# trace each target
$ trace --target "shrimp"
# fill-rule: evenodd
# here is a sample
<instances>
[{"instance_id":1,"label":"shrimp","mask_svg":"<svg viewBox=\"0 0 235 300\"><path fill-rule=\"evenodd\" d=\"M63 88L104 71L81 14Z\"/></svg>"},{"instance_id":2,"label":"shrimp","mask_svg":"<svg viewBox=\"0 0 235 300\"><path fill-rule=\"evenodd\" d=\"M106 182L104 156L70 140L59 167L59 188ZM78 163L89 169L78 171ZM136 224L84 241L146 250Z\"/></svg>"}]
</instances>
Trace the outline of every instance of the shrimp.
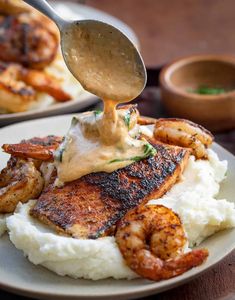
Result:
<instances>
[{"instance_id":1,"label":"shrimp","mask_svg":"<svg viewBox=\"0 0 235 300\"><path fill-rule=\"evenodd\" d=\"M156 121L156 119L149 117L138 116L138 124L141 125L147 126L148 125L154 125Z\"/></svg>"},{"instance_id":2,"label":"shrimp","mask_svg":"<svg viewBox=\"0 0 235 300\"><path fill-rule=\"evenodd\" d=\"M7 164L7 167L2 170L0 174L0 213L9 213L14 211L18 203L21 202L25 203L30 199L37 198L43 189L44 181L40 172L36 168L33 161L20 159L20 158L11 157Z\"/></svg>"},{"instance_id":3,"label":"shrimp","mask_svg":"<svg viewBox=\"0 0 235 300\"><path fill-rule=\"evenodd\" d=\"M9 64L4 63L0 62L0 106L12 112L25 111L31 103L37 100L37 91L46 93L52 96L55 100L60 101L67 101L71 99L71 96L63 90L58 79L48 74L44 71L29 69L25 68L18 64L13 63Z\"/></svg>"},{"instance_id":4,"label":"shrimp","mask_svg":"<svg viewBox=\"0 0 235 300\"><path fill-rule=\"evenodd\" d=\"M38 145L19 143L21 144L5 144L1 147L5 152L11 154L16 157L24 158L25 159L30 158L45 161L49 161L53 159L53 152L51 149L47 149L46 147Z\"/></svg>"},{"instance_id":5,"label":"shrimp","mask_svg":"<svg viewBox=\"0 0 235 300\"><path fill-rule=\"evenodd\" d=\"M58 34L56 34L54 30L51 30L51 26L48 26L47 22L42 21L41 17L35 17L35 15L30 13L23 13L23 14L4 16L0 16L0 60L7 62L14 62L19 63L26 67L41 69L45 68L48 65L54 60L57 54L59 43Z\"/></svg>"},{"instance_id":6,"label":"shrimp","mask_svg":"<svg viewBox=\"0 0 235 300\"><path fill-rule=\"evenodd\" d=\"M116 241L127 265L136 273L145 278L156 281L166 279L180 275L190 269L203 263L208 255L208 251L205 249L196 250L186 253L183 252L187 239L185 235L184 229L179 217L170 209L161 205L141 205L128 212L117 226Z\"/></svg>"},{"instance_id":7,"label":"shrimp","mask_svg":"<svg viewBox=\"0 0 235 300\"><path fill-rule=\"evenodd\" d=\"M207 130L201 126L194 123L190 121L183 119L170 118L166 119L157 119L155 124L154 133L154 137L158 140L165 143L176 145L184 147L191 148L192 152L195 157L199 159L204 158L208 158L207 152L207 148L212 144L213 140L213 135Z\"/></svg>"},{"instance_id":8,"label":"shrimp","mask_svg":"<svg viewBox=\"0 0 235 300\"><path fill-rule=\"evenodd\" d=\"M29 12L31 9L31 7L23 2L24 1L18 0L0 0L0 14L8 15L11 14L11 15L16 14L27 12Z\"/></svg>"},{"instance_id":9,"label":"shrimp","mask_svg":"<svg viewBox=\"0 0 235 300\"><path fill-rule=\"evenodd\" d=\"M52 96L55 100L59 102L63 102L71 100L71 95L64 91L60 85L60 83L58 79L53 76L48 74L45 72L37 70L22 68L20 74L20 78L24 83L38 91L46 93Z\"/></svg>"},{"instance_id":10,"label":"shrimp","mask_svg":"<svg viewBox=\"0 0 235 300\"><path fill-rule=\"evenodd\" d=\"M57 149L59 145L62 141L62 137L52 136L46 136L48 137L40 138L33 138L29 140L24 140L17 144L3 144L2 148L5 152L14 156L26 159L29 158L35 159L43 161L48 161L53 160L53 151Z\"/></svg>"},{"instance_id":11,"label":"shrimp","mask_svg":"<svg viewBox=\"0 0 235 300\"><path fill-rule=\"evenodd\" d=\"M1 62L0 65L0 107L10 112L19 112L24 111L34 102L36 98L36 94L35 90L31 87L27 85L22 81L14 79L15 73L12 73L12 68L6 69Z\"/></svg>"}]
</instances>

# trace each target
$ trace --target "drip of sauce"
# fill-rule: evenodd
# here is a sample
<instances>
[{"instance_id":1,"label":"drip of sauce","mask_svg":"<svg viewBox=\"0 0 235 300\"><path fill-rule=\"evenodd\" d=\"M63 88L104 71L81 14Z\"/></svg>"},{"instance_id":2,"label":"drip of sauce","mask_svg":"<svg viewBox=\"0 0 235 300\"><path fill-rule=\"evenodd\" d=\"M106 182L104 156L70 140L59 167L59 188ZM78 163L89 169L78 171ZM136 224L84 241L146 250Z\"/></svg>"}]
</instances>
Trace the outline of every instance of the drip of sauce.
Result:
<instances>
[{"instance_id":1,"label":"drip of sauce","mask_svg":"<svg viewBox=\"0 0 235 300\"><path fill-rule=\"evenodd\" d=\"M136 138L139 135L137 121L138 112L134 109L116 109L117 104L130 101L140 93L145 84L145 69L138 53L135 48L121 32L113 29L109 26L103 27L103 22L98 22L94 28L92 22L86 21L85 23L79 22L79 26L68 28L62 39L64 52L63 52L66 62L74 76L79 80L85 89L94 93L104 99L104 113L88 112L80 115L73 119L71 127L63 142L55 154L55 163L57 168L58 178L58 182L66 182L74 180L91 173L101 171L108 172L112 172L117 169L122 168L134 162L154 154L155 149L144 139Z\"/></svg>"},{"instance_id":2,"label":"drip of sauce","mask_svg":"<svg viewBox=\"0 0 235 300\"><path fill-rule=\"evenodd\" d=\"M122 168L134 162L142 159L155 153L155 149L144 139L138 139L139 131L139 126L137 123L138 112L132 107L128 109L116 109L117 101L104 100L104 112L88 112L80 115L73 119L71 127L64 141L55 154L58 177L60 183L71 181L90 173L103 171L106 172L112 172L117 169Z\"/></svg>"}]
</instances>

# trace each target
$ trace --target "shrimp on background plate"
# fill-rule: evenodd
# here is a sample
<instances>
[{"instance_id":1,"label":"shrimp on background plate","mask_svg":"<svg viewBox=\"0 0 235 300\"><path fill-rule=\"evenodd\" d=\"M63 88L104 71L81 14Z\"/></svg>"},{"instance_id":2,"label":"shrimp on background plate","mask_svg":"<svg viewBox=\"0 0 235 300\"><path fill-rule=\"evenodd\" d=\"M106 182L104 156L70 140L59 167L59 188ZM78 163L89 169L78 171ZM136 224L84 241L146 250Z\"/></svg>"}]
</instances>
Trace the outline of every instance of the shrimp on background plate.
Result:
<instances>
[{"instance_id":1,"label":"shrimp on background plate","mask_svg":"<svg viewBox=\"0 0 235 300\"><path fill-rule=\"evenodd\" d=\"M12 62L19 63L26 67L42 69L51 63L56 57L59 45L59 39L58 32L55 28L55 26L49 19L35 11L17 14L18 15L1 15L1 4L0 7L0 46L1 50L0 55L0 60L6 62ZM0 5L2 1L0 0Z\"/></svg>"}]
</instances>

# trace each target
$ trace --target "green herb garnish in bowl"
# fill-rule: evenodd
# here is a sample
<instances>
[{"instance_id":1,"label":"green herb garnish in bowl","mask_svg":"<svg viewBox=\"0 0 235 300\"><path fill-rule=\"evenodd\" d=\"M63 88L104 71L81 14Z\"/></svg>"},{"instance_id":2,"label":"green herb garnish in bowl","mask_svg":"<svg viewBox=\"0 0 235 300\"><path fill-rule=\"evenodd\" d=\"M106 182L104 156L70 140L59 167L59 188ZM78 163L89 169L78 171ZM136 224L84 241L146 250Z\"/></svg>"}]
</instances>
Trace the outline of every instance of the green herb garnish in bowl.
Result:
<instances>
[{"instance_id":1,"label":"green herb garnish in bowl","mask_svg":"<svg viewBox=\"0 0 235 300\"><path fill-rule=\"evenodd\" d=\"M223 88L215 87L199 86L201 87L199 87L195 89L191 88L187 90L188 92L197 94L206 95L217 95L222 94L230 91Z\"/></svg>"}]
</instances>

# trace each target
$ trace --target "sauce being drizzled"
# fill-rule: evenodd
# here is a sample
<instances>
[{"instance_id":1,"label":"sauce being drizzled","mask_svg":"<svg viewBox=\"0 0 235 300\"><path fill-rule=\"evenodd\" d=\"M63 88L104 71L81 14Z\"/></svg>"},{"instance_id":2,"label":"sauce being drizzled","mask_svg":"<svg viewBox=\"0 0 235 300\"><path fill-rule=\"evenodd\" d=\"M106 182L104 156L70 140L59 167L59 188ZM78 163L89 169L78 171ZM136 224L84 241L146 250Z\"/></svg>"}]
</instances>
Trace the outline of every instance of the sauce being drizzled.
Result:
<instances>
[{"instance_id":1,"label":"sauce being drizzled","mask_svg":"<svg viewBox=\"0 0 235 300\"><path fill-rule=\"evenodd\" d=\"M138 111L132 106L126 109L116 109L117 101L104 100L104 112L95 111L84 113L73 119L70 130L66 136L64 141L56 153L56 163L59 182L65 182L72 181L90 173L102 171L107 172L112 172L117 169L122 168L134 162L155 154L155 149L144 139L139 139L139 125L137 125Z\"/></svg>"},{"instance_id":2,"label":"sauce being drizzled","mask_svg":"<svg viewBox=\"0 0 235 300\"><path fill-rule=\"evenodd\" d=\"M111 26L98 21L94 22L86 20L84 22L80 21L78 26L71 25L67 27L62 39L62 45L64 57L67 65L72 73L79 81L85 89L103 99L112 99L116 101L123 100L131 100L138 96L144 87L146 78L145 73L145 68L137 50L131 42L119 31Z\"/></svg>"},{"instance_id":3,"label":"sauce being drizzled","mask_svg":"<svg viewBox=\"0 0 235 300\"><path fill-rule=\"evenodd\" d=\"M137 123L138 112L133 107L126 109L116 109L117 104L130 101L140 93L144 87L146 78L145 73L145 68L138 52L131 42L118 30L109 25L105 25L101 22L96 22L95 27L92 21L79 22L79 26L68 27L63 39L64 57L69 68L73 74L81 83L86 90L94 93L104 99L104 112L100 113L94 112L88 112L80 115L73 119L71 127L63 142L55 154L55 162L59 181L64 182L72 181L90 173L102 171L107 172L111 172L117 169L122 168L134 162L142 159L155 153L155 149L144 139L139 138L139 127Z\"/></svg>"}]
</instances>

